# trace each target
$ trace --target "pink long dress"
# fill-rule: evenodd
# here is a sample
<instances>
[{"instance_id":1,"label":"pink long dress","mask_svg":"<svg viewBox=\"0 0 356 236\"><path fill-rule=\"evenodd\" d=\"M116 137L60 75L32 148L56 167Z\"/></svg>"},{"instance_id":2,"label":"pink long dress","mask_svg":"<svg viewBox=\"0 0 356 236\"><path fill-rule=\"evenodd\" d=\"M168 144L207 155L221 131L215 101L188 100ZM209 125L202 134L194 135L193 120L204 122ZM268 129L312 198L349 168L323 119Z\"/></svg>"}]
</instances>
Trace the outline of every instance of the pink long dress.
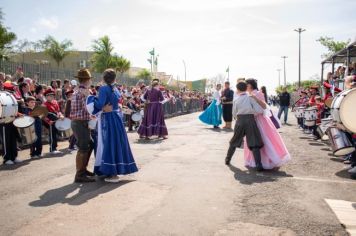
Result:
<instances>
[{"instance_id":1,"label":"pink long dress","mask_svg":"<svg viewBox=\"0 0 356 236\"><path fill-rule=\"evenodd\" d=\"M272 122L269 117L263 114L259 114L255 116L255 117L258 128L259 128L264 145L261 149L261 158L262 164L264 169L272 169L280 166L284 164L291 159L290 155L279 133ZM248 149L246 139L244 145L244 154L245 166L251 167L255 167L255 161L252 152ZM263 101L265 100L263 93L259 91L255 90L252 93L258 98Z\"/></svg>"}]
</instances>

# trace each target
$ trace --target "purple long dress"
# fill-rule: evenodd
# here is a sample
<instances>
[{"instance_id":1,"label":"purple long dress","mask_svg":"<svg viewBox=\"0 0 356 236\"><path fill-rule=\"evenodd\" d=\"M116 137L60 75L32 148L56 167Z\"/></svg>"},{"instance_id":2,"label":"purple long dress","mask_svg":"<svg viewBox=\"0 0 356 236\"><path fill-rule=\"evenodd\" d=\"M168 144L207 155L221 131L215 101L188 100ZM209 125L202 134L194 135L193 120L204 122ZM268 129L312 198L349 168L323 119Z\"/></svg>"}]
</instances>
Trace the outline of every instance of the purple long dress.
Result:
<instances>
[{"instance_id":1,"label":"purple long dress","mask_svg":"<svg viewBox=\"0 0 356 236\"><path fill-rule=\"evenodd\" d=\"M160 136L168 136L168 131L165 122L164 117L163 104L161 103L164 99L162 92L157 89L153 88L147 91L144 95L144 99L148 101L145 111L143 120L138 130L138 134L142 137L150 137L155 135Z\"/></svg>"}]
</instances>

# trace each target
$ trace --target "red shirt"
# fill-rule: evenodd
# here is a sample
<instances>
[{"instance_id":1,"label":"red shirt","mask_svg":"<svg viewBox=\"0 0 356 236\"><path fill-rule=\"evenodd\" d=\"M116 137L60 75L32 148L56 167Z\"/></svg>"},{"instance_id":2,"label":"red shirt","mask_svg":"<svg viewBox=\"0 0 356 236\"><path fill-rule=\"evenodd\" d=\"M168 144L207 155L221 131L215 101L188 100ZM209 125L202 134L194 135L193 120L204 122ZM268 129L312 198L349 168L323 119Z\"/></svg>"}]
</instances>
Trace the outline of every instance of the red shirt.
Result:
<instances>
[{"instance_id":1,"label":"red shirt","mask_svg":"<svg viewBox=\"0 0 356 236\"><path fill-rule=\"evenodd\" d=\"M90 120L90 115L87 110L86 107L86 98L85 93L87 89L88 88L80 87L79 89L74 92L71 103L70 114L70 118L74 120Z\"/></svg>"},{"instance_id":2,"label":"red shirt","mask_svg":"<svg viewBox=\"0 0 356 236\"><path fill-rule=\"evenodd\" d=\"M316 104L317 110L317 124L321 123L321 116L323 112L325 107L324 103L318 103Z\"/></svg>"},{"instance_id":3,"label":"red shirt","mask_svg":"<svg viewBox=\"0 0 356 236\"><path fill-rule=\"evenodd\" d=\"M48 110L48 112L55 114L59 119L60 114L61 116L60 108L57 101L55 100L50 101L52 102L46 101L44 104ZM50 123L48 122L52 120L48 118L48 116L44 119L47 123Z\"/></svg>"}]
</instances>

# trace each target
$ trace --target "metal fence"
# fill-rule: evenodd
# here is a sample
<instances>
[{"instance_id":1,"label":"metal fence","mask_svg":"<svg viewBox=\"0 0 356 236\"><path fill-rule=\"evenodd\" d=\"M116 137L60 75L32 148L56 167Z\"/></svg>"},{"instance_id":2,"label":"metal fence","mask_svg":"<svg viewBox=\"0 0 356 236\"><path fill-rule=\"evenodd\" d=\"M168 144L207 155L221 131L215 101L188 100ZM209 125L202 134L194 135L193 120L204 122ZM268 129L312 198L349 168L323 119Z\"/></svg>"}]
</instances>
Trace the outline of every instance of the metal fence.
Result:
<instances>
[{"instance_id":1,"label":"metal fence","mask_svg":"<svg viewBox=\"0 0 356 236\"><path fill-rule=\"evenodd\" d=\"M203 109L203 101L200 99L176 99L176 101L175 102L171 101L164 104L163 105L164 114L165 118L169 118L177 116L196 112L204 110ZM128 119L132 118L130 117L132 116L124 116L124 122L126 126L128 123Z\"/></svg>"},{"instance_id":2,"label":"metal fence","mask_svg":"<svg viewBox=\"0 0 356 236\"><path fill-rule=\"evenodd\" d=\"M49 86L51 80L59 79L63 81L65 79L72 80L77 73L77 71L73 70L55 69L51 68L47 65L35 64L19 63L8 61L0 60L0 72L4 72L4 73L13 75L20 66L23 70L25 77L35 78L33 77L38 76L38 82L41 84L48 84ZM124 84L128 86L135 86L140 79L139 78L131 77L126 74L118 75L117 80L118 84ZM101 82L102 74L94 72L91 72L93 79L94 83ZM149 81L144 80L146 84L149 84Z\"/></svg>"}]
</instances>

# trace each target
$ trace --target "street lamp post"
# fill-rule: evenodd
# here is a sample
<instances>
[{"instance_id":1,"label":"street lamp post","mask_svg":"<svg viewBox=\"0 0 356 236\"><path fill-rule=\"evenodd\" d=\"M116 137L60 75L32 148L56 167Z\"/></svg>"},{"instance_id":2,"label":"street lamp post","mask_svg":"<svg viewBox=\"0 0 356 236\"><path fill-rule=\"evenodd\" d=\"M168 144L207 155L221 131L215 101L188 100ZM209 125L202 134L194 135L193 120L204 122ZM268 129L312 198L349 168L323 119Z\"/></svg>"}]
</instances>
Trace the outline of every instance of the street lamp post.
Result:
<instances>
[{"instance_id":1,"label":"street lamp post","mask_svg":"<svg viewBox=\"0 0 356 236\"><path fill-rule=\"evenodd\" d=\"M186 81L186 64L184 60L181 61L183 61L184 69L185 83Z\"/></svg>"},{"instance_id":2,"label":"street lamp post","mask_svg":"<svg viewBox=\"0 0 356 236\"><path fill-rule=\"evenodd\" d=\"M301 85L301 33L305 31L305 29L300 28L293 30L299 33L299 66L298 81L298 86L300 89Z\"/></svg>"},{"instance_id":3,"label":"street lamp post","mask_svg":"<svg viewBox=\"0 0 356 236\"><path fill-rule=\"evenodd\" d=\"M278 86L280 86L281 85L280 80L280 75L281 69L277 69L278 73Z\"/></svg>"},{"instance_id":4,"label":"street lamp post","mask_svg":"<svg viewBox=\"0 0 356 236\"><path fill-rule=\"evenodd\" d=\"M281 58L283 59L284 63L284 86L286 86L286 72L285 59L289 57L285 56L282 56Z\"/></svg>"}]
</instances>

